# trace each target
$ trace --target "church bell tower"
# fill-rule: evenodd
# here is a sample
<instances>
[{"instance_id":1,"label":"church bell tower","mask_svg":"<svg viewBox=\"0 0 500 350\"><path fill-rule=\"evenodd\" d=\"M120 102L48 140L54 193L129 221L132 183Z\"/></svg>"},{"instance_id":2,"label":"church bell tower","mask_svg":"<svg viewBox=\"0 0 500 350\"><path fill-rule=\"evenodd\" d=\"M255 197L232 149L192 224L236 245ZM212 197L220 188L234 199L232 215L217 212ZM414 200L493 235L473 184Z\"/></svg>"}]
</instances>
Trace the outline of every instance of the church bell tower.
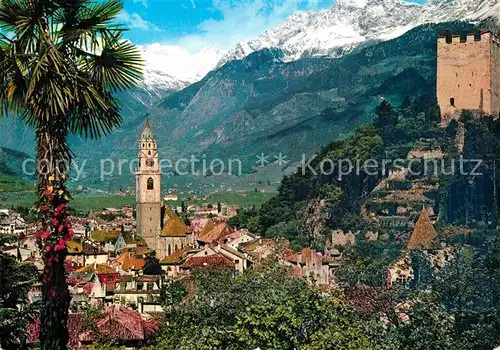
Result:
<instances>
[{"instance_id":1,"label":"church bell tower","mask_svg":"<svg viewBox=\"0 0 500 350\"><path fill-rule=\"evenodd\" d=\"M137 235L143 238L150 249L156 250L157 236L160 230L161 226L161 170L159 166L157 140L153 137L152 128L147 120L138 142L138 150L139 166L136 172L136 203Z\"/></svg>"}]
</instances>

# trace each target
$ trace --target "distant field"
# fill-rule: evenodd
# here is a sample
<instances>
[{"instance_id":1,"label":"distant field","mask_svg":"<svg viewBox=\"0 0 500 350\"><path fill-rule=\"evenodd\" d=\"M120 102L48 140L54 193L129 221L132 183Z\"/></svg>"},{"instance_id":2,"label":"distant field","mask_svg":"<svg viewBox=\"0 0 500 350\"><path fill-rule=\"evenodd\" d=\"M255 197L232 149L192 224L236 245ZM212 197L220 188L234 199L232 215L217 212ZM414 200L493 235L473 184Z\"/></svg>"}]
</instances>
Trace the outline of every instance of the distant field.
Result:
<instances>
[{"instance_id":1,"label":"distant field","mask_svg":"<svg viewBox=\"0 0 500 350\"><path fill-rule=\"evenodd\" d=\"M254 205L257 207L261 206L264 203L271 198L275 194L268 192L261 192L250 191L246 192L222 192L218 193L210 194L206 196L206 200L200 199L190 199L188 198L184 201L189 204L214 203L218 202L237 205L241 207L250 207ZM178 201L179 206L181 201Z\"/></svg>"},{"instance_id":2,"label":"distant field","mask_svg":"<svg viewBox=\"0 0 500 350\"><path fill-rule=\"evenodd\" d=\"M0 194L7 191L10 192L16 192L29 190L33 190L34 186L33 185L29 185L25 183L18 178L17 177L3 174L0 174Z\"/></svg>"},{"instance_id":3,"label":"distant field","mask_svg":"<svg viewBox=\"0 0 500 350\"><path fill-rule=\"evenodd\" d=\"M180 198L178 201L166 202L170 205L180 206L183 199L186 204L191 204L214 203L220 202L237 205L241 207L250 207L254 205L258 207L272 197L274 193L264 192L264 193L252 191L246 192L225 192L209 194L203 197L200 196L196 198L192 197ZM79 213L86 213L91 210L94 211L100 211L105 208L120 208L124 205L130 205L135 206L135 197L131 196L103 195L75 195L69 206ZM16 192L10 192L0 191L0 208L10 208L19 206L30 207L35 201L35 196L33 191Z\"/></svg>"}]
</instances>

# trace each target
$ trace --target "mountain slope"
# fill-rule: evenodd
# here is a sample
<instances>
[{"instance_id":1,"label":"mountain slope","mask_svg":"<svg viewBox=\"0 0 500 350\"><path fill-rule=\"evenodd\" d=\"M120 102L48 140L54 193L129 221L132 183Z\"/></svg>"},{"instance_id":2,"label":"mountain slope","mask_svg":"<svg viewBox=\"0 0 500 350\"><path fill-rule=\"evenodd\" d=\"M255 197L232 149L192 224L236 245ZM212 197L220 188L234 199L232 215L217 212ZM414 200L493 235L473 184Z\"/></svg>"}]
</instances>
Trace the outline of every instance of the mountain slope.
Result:
<instances>
[{"instance_id":1,"label":"mountain slope","mask_svg":"<svg viewBox=\"0 0 500 350\"><path fill-rule=\"evenodd\" d=\"M398 102L405 96L434 95L436 60L435 38L442 25L426 25L413 30L396 39L370 46L337 59L321 58L309 58L287 63L282 61L284 55L281 51L266 49L252 54L242 60L233 61L210 73L201 81L185 90L171 94L160 103L168 117L152 116L152 125L159 128L160 145L167 155L206 154L210 157L240 157L251 163L259 153L276 154L281 152L293 159L300 159L301 155L310 153L330 140L339 138L357 126L369 121L373 107L379 103L381 97L390 97L392 101ZM473 29L469 24L456 24L455 28Z\"/></svg>"},{"instance_id":2,"label":"mountain slope","mask_svg":"<svg viewBox=\"0 0 500 350\"><path fill-rule=\"evenodd\" d=\"M313 57L285 63L285 54L279 49L267 49L253 53L244 59L232 61L213 71L200 81L180 91L171 93L159 102L138 103L136 98L126 111L122 127L103 140L86 141L75 137L71 139L71 146L80 160L87 159L88 181L93 184L99 183L100 159L125 159L129 162L137 156L137 140L144 121L148 118L158 139L160 158L167 158L174 162L181 157L205 156L209 160L220 157L227 165L229 159L240 158L248 171L255 163L257 155L263 153L272 157L281 153L287 156L287 160L300 160L303 154L308 155L335 139L343 138L356 127L370 121L375 107L384 96L396 105L406 95L414 97L426 95L430 98L434 97L436 69L436 37L439 30L448 27L458 30L472 31L474 26L464 23L419 26L398 38L355 50L339 58ZM2 144L16 146L16 137L7 135ZM11 127L20 136L23 129L19 121ZM133 175L125 170L128 183L133 183ZM131 91L143 98L147 92ZM169 179L170 185L177 180Z\"/></svg>"},{"instance_id":3,"label":"mountain slope","mask_svg":"<svg viewBox=\"0 0 500 350\"><path fill-rule=\"evenodd\" d=\"M169 91L181 90L192 83L201 80L209 71L213 69L222 56L221 52L214 48L208 47L197 53L193 54L178 46L161 45L157 43L149 45L140 46L142 56L145 62L145 69L143 82L143 86L149 90L155 90L159 89Z\"/></svg>"}]
</instances>

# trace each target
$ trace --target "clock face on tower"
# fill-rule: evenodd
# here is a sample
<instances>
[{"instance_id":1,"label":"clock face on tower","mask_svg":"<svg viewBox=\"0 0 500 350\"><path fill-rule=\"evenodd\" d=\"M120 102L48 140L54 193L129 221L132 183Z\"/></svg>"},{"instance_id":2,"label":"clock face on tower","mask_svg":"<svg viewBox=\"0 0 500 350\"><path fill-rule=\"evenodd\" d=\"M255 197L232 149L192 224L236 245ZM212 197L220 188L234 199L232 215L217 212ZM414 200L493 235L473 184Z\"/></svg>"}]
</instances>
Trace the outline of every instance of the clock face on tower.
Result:
<instances>
[{"instance_id":1,"label":"clock face on tower","mask_svg":"<svg viewBox=\"0 0 500 350\"><path fill-rule=\"evenodd\" d=\"M152 193L147 193L146 198L148 201L153 201L154 199L154 194Z\"/></svg>"},{"instance_id":2,"label":"clock face on tower","mask_svg":"<svg viewBox=\"0 0 500 350\"><path fill-rule=\"evenodd\" d=\"M148 158L146 161L146 166L151 167L155 166L154 165L154 161L153 158Z\"/></svg>"}]
</instances>

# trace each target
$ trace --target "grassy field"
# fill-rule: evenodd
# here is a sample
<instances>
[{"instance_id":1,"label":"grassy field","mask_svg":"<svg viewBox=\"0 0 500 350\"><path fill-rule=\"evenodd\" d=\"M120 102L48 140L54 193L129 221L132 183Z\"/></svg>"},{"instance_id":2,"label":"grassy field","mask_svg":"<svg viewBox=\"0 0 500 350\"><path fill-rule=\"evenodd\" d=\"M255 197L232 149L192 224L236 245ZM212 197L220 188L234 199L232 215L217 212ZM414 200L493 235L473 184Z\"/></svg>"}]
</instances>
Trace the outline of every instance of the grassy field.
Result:
<instances>
[{"instance_id":1,"label":"grassy field","mask_svg":"<svg viewBox=\"0 0 500 350\"><path fill-rule=\"evenodd\" d=\"M34 186L25 183L18 178L17 177L3 174L0 174L0 196L2 192L16 192L33 190Z\"/></svg>"},{"instance_id":2,"label":"grassy field","mask_svg":"<svg viewBox=\"0 0 500 350\"><path fill-rule=\"evenodd\" d=\"M261 205L274 195L268 191L263 193L252 191L246 192L224 192L209 194L205 196L191 197L181 198L177 201L168 202L169 205L180 206L183 199L186 204L197 204L210 203L214 204L218 202L237 205L241 207L250 207L254 205L257 207ZM120 208L125 205L130 205L135 206L135 197L131 196L105 195L75 195L73 199L70 203L70 207L80 214L84 214L91 210L94 211L100 211L105 208ZM29 207L34 203L36 199L33 190L29 191L20 191L12 192L0 191L0 208L14 208L18 206Z\"/></svg>"}]
</instances>

